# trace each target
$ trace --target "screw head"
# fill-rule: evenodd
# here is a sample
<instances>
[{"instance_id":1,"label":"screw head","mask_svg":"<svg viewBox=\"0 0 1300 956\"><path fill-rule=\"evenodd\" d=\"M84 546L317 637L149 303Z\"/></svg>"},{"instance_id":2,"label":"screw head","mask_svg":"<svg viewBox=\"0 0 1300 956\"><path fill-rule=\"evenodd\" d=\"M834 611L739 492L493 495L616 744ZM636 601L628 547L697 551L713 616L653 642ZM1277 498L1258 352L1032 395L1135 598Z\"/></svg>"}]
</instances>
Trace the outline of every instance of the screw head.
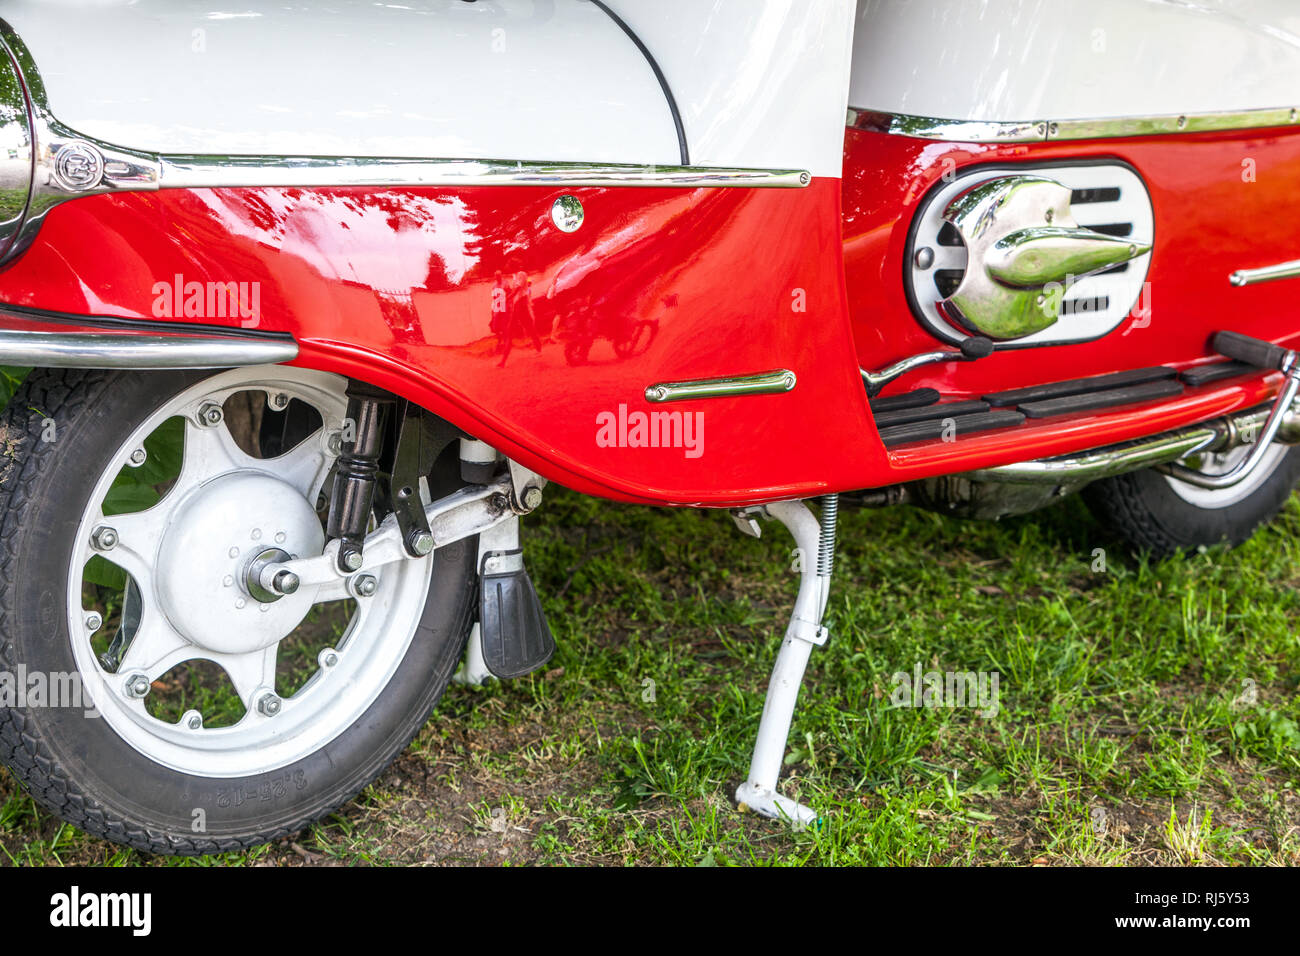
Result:
<instances>
[{"instance_id":1,"label":"screw head","mask_svg":"<svg viewBox=\"0 0 1300 956\"><path fill-rule=\"evenodd\" d=\"M221 406L214 403L205 403L200 408L198 414L198 422L201 426L208 427L215 427L223 422L224 414Z\"/></svg>"},{"instance_id":2,"label":"screw head","mask_svg":"<svg viewBox=\"0 0 1300 956\"><path fill-rule=\"evenodd\" d=\"M143 448L137 448L129 455L129 464L134 467L139 467L144 464L147 459L147 451Z\"/></svg>"},{"instance_id":3,"label":"screw head","mask_svg":"<svg viewBox=\"0 0 1300 956\"><path fill-rule=\"evenodd\" d=\"M275 693L269 692L260 696L256 704L256 708L258 712L267 717L273 717L280 712L282 705L281 699Z\"/></svg>"},{"instance_id":4,"label":"screw head","mask_svg":"<svg viewBox=\"0 0 1300 956\"><path fill-rule=\"evenodd\" d=\"M432 552L434 545L434 538L430 532L421 531L413 533L411 543L411 549L418 555L425 556Z\"/></svg>"},{"instance_id":5,"label":"screw head","mask_svg":"<svg viewBox=\"0 0 1300 956\"><path fill-rule=\"evenodd\" d=\"M91 539L92 546L99 551L109 551L116 547L118 540L118 534L114 528L107 526L100 526L93 531Z\"/></svg>"},{"instance_id":6,"label":"screw head","mask_svg":"<svg viewBox=\"0 0 1300 956\"><path fill-rule=\"evenodd\" d=\"M377 590L377 579L372 575L359 575L353 582L354 592L361 597L369 597L374 595Z\"/></svg>"},{"instance_id":7,"label":"screw head","mask_svg":"<svg viewBox=\"0 0 1300 956\"><path fill-rule=\"evenodd\" d=\"M278 393L271 397L271 403L272 407L278 410L282 410L288 406L290 400L286 393Z\"/></svg>"},{"instance_id":8,"label":"screw head","mask_svg":"<svg viewBox=\"0 0 1300 956\"><path fill-rule=\"evenodd\" d=\"M527 508L531 510L535 509L541 505L543 498L543 494L540 488L531 486L524 490L523 503Z\"/></svg>"},{"instance_id":9,"label":"screw head","mask_svg":"<svg viewBox=\"0 0 1300 956\"><path fill-rule=\"evenodd\" d=\"M85 626L87 630L93 633L98 631L102 625L102 618L97 612L91 612L85 616Z\"/></svg>"},{"instance_id":10,"label":"screw head","mask_svg":"<svg viewBox=\"0 0 1300 956\"><path fill-rule=\"evenodd\" d=\"M142 673L137 673L130 676L126 681L124 685L124 689L127 696L134 699L141 699L148 695L151 686L150 682L146 675Z\"/></svg>"},{"instance_id":11,"label":"screw head","mask_svg":"<svg viewBox=\"0 0 1300 956\"><path fill-rule=\"evenodd\" d=\"M582 225L585 217L584 209L581 202L575 196L565 195L556 199L553 204L551 214L553 222L557 228L566 233L576 232Z\"/></svg>"},{"instance_id":12,"label":"screw head","mask_svg":"<svg viewBox=\"0 0 1300 956\"><path fill-rule=\"evenodd\" d=\"M915 252L914 261L917 268L922 270L926 270L930 269L934 262L935 255L933 249L929 247L922 247Z\"/></svg>"}]
</instances>

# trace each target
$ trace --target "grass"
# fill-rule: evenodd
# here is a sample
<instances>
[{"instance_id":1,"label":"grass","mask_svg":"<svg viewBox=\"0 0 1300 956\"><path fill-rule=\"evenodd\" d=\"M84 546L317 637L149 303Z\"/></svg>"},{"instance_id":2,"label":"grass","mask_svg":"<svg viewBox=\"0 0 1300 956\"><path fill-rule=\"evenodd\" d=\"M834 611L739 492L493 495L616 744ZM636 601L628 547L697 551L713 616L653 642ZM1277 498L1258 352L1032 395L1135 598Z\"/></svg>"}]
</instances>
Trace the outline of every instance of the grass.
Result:
<instances>
[{"instance_id":1,"label":"grass","mask_svg":"<svg viewBox=\"0 0 1300 956\"><path fill-rule=\"evenodd\" d=\"M1213 550L1155 565L1130 557L1094 523L1076 499L1031 517L972 524L912 509L841 511L841 551L828 614L831 640L813 653L796 717L782 789L826 813L823 827L798 833L736 811L728 798L744 775L769 670L797 584L785 531L769 522L760 541L741 537L724 514L617 506L556 489L526 527L529 564L560 647L546 670L517 681L480 688L453 686L411 748L358 799L298 838L246 853L195 861L152 859L88 837L39 811L6 774L0 776L0 851L11 863L160 864L773 864L1300 864L1300 705L1297 701L1300 501L1236 551ZM999 712L987 718L969 707L895 707L892 674L921 670L997 672Z\"/></svg>"}]
</instances>

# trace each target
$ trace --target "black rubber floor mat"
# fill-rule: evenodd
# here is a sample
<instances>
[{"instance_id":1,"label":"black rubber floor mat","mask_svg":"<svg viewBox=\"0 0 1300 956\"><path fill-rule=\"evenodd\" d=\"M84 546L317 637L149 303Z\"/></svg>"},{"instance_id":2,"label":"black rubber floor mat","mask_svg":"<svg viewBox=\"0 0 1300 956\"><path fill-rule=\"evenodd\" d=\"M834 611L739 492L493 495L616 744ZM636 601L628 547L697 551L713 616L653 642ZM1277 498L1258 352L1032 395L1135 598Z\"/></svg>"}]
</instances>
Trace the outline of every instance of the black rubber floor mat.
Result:
<instances>
[{"instance_id":1,"label":"black rubber floor mat","mask_svg":"<svg viewBox=\"0 0 1300 956\"><path fill-rule=\"evenodd\" d=\"M953 417L948 417L888 427L880 430L881 439L887 447L918 441L941 439L952 429L951 434L962 435L1018 425L1025 421L1025 416L1016 411L996 411Z\"/></svg>"},{"instance_id":2,"label":"black rubber floor mat","mask_svg":"<svg viewBox=\"0 0 1300 956\"><path fill-rule=\"evenodd\" d=\"M1262 372L1259 368L1244 362L1231 360L1194 367L1179 373L1179 378L1190 387L1198 387L1220 380L1252 372Z\"/></svg>"},{"instance_id":3,"label":"black rubber floor mat","mask_svg":"<svg viewBox=\"0 0 1300 956\"><path fill-rule=\"evenodd\" d=\"M1092 393L1017 404L1017 408L1029 418L1044 418L1067 414L1083 412L1146 401L1181 394L1184 389L1182 384L1172 378L1123 388L1114 388Z\"/></svg>"},{"instance_id":4,"label":"black rubber floor mat","mask_svg":"<svg viewBox=\"0 0 1300 956\"><path fill-rule=\"evenodd\" d=\"M1158 380L1174 378L1176 369L1158 366L1072 380L1062 381L983 395L983 399L993 406L1018 406L1025 403L1058 398L1135 385Z\"/></svg>"},{"instance_id":5,"label":"black rubber floor mat","mask_svg":"<svg viewBox=\"0 0 1300 956\"><path fill-rule=\"evenodd\" d=\"M556 645L535 589L520 561L518 568L505 573L482 575L480 610L481 637L484 662L493 675L501 679L520 677L544 665L554 653ZM493 552L497 555L518 556L521 552Z\"/></svg>"},{"instance_id":6,"label":"black rubber floor mat","mask_svg":"<svg viewBox=\"0 0 1300 956\"><path fill-rule=\"evenodd\" d=\"M928 405L924 407L877 412L874 417L878 429L932 419L972 414L989 411L989 405L985 401L971 400Z\"/></svg>"},{"instance_id":7,"label":"black rubber floor mat","mask_svg":"<svg viewBox=\"0 0 1300 956\"><path fill-rule=\"evenodd\" d=\"M927 406L938 402L941 396L938 391L932 388L923 388L909 392L891 396L870 399L869 404L873 412L883 412Z\"/></svg>"}]
</instances>

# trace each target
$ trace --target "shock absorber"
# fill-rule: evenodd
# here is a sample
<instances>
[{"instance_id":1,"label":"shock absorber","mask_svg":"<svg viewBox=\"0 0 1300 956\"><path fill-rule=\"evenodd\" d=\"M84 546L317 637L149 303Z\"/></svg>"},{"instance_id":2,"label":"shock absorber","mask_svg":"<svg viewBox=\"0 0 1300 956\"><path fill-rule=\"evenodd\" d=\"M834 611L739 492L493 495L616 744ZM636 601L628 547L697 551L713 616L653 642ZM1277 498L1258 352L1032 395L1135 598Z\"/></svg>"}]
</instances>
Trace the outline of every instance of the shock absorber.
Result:
<instances>
[{"instance_id":1,"label":"shock absorber","mask_svg":"<svg viewBox=\"0 0 1300 956\"><path fill-rule=\"evenodd\" d=\"M363 563L363 543L372 510L387 411L394 400L390 394L355 381L348 385L347 423L352 425L353 435L349 441L346 428L337 463L326 532L330 539L340 539L338 562L340 572L349 573L359 570Z\"/></svg>"}]
</instances>

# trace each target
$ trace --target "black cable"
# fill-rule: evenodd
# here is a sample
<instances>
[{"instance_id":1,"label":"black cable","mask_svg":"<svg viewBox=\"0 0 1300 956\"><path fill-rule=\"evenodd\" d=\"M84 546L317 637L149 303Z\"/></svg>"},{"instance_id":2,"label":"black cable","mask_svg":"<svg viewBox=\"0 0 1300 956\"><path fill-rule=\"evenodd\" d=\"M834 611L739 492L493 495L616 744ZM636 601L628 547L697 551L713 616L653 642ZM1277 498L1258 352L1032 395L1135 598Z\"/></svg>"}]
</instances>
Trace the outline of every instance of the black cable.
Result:
<instances>
[{"instance_id":1,"label":"black cable","mask_svg":"<svg viewBox=\"0 0 1300 956\"><path fill-rule=\"evenodd\" d=\"M679 145L681 166L690 166L690 161L687 140L682 118L669 83L651 52L632 29L601 0L591 0L591 2L605 12L625 33L642 53L656 76L671 112Z\"/></svg>"}]
</instances>

